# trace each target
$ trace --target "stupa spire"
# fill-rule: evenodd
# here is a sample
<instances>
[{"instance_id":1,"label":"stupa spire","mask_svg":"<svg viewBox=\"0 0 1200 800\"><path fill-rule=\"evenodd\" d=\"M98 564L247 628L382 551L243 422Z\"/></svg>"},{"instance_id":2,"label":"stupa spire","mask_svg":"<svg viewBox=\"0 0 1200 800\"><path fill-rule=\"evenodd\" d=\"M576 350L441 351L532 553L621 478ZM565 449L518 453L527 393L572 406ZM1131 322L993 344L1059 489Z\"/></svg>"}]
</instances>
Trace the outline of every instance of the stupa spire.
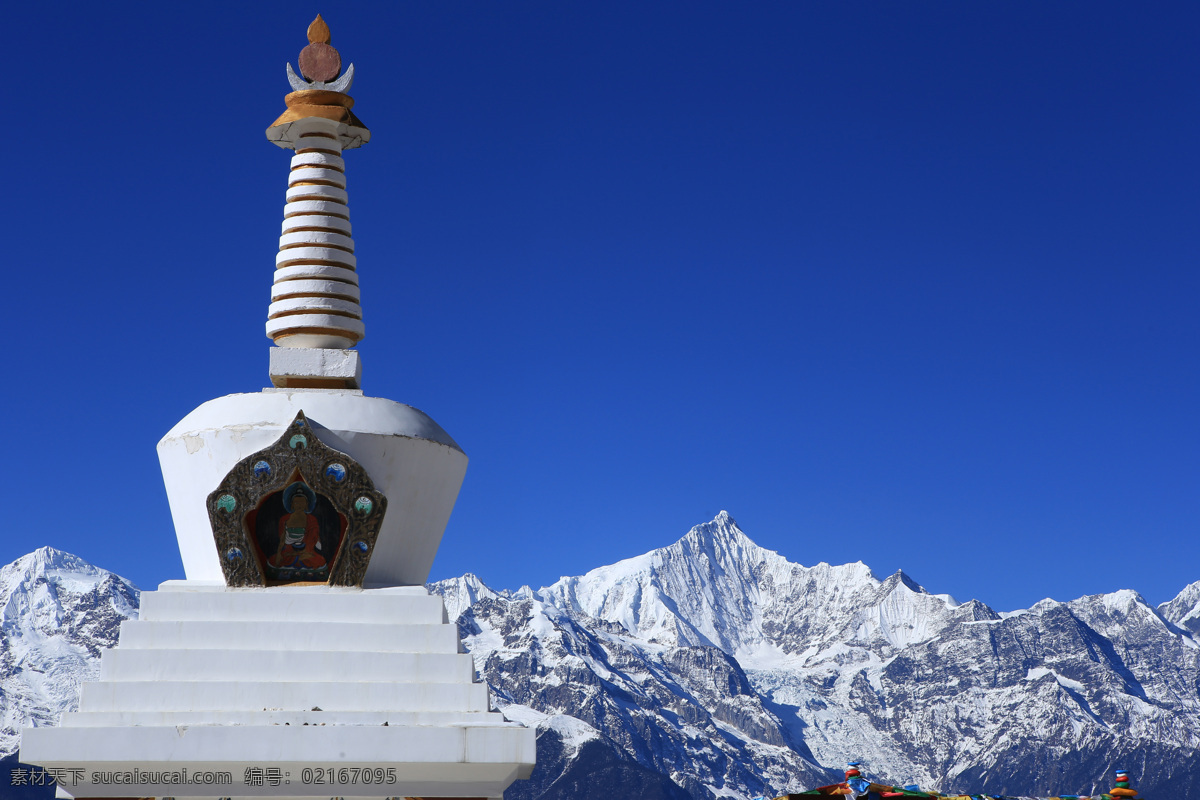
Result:
<instances>
[{"instance_id":1,"label":"stupa spire","mask_svg":"<svg viewBox=\"0 0 1200 800\"><path fill-rule=\"evenodd\" d=\"M364 336L357 267L350 222L343 150L359 147L370 139L370 132L351 111L355 101L345 93L353 81L353 63L342 73L340 54L332 45L330 28L319 14L307 29L308 42L297 58L300 76L287 64L287 77L294 91L285 96L287 110L266 130L267 138L278 146L295 151L291 163L282 230L265 333L279 346L271 349L271 378L275 386L294 388L358 388L361 369L354 347Z\"/></svg>"}]
</instances>

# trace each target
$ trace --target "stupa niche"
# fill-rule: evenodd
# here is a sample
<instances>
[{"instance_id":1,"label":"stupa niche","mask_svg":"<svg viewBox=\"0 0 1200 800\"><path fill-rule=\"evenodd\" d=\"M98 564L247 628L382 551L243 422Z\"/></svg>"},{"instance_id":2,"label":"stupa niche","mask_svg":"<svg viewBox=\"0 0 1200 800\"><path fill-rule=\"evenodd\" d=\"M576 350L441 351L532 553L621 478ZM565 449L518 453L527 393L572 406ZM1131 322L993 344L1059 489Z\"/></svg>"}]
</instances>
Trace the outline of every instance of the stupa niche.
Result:
<instances>
[{"instance_id":1,"label":"stupa niche","mask_svg":"<svg viewBox=\"0 0 1200 800\"><path fill-rule=\"evenodd\" d=\"M160 440L158 451L186 577L142 594L140 618L123 623L118 648L103 654L99 682L83 684L77 712L64 714L59 727L23 730L20 760L60 773L59 795L69 797L317 797L500 798L511 781L529 776L535 761L535 732L489 710L488 688L480 682L441 601L423 587L465 474L467 457L453 439L425 413L394 401L363 396L356 345L363 333L341 151L366 143L370 134L351 111L352 64L344 74L327 25L317 17L299 61L302 78L288 65L287 111L266 131L271 142L294 151L268 323L272 388L210 400L189 414Z\"/></svg>"}]
</instances>

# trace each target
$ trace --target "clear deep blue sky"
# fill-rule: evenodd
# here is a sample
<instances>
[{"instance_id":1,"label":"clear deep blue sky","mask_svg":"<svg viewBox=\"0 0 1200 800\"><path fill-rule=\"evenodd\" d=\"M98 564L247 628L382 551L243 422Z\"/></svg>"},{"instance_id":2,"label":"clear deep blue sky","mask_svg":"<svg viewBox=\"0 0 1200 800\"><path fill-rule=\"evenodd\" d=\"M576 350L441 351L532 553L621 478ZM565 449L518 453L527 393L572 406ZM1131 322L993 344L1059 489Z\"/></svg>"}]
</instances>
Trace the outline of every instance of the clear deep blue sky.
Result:
<instances>
[{"instance_id":1,"label":"clear deep blue sky","mask_svg":"<svg viewBox=\"0 0 1200 800\"><path fill-rule=\"evenodd\" d=\"M206 399L268 385L265 318L289 161L262 133L284 108L285 62L297 58L308 22L320 10L345 61L356 63L355 110L374 133L370 145L347 154L350 201L365 301L364 389L426 410L458 440L472 461L431 577L476 573L496 588L543 584L664 545L726 508L753 540L803 564L865 560L881 577L901 567L929 589L1009 608L1129 587L1158 604L1200 577L1200 380L1198 373L1200 274L1200 8L1194 3L1037 2L539 3L19 3L6 11L5 371L4 562L45 544L75 553L147 587L183 575L153 446L174 423Z\"/></svg>"}]
</instances>

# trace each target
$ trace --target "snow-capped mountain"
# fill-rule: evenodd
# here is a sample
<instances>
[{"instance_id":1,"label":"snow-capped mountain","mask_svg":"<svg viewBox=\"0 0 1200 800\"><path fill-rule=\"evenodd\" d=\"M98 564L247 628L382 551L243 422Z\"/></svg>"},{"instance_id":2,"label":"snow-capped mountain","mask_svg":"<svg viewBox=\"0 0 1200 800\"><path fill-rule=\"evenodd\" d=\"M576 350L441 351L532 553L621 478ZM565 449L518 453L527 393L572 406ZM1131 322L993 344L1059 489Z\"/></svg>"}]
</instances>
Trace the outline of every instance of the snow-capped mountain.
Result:
<instances>
[{"instance_id":1,"label":"snow-capped mountain","mask_svg":"<svg viewBox=\"0 0 1200 800\"><path fill-rule=\"evenodd\" d=\"M981 603L931 594L901 571L880 581L864 564L802 566L755 545L724 512L671 545L543 588L495 591L471 574L436 584L500 710L538 728L538 764L531 779L511 786L508 800L673 800L770 796L835 781L847 759L865 760L869 774L887 782L1005 794L1090 793L1108 788L1114 766L1131 770L1143 795L1200 796L1200 581L1157 610L1129 590L999 614ZM115 643L120 620L136 615L138 592L130 583L73 557L44 547L0 571L4 603L0 672L4 719L0 753L13 751L22 724L51 724L74 703L80 680L95 673L99 651Z\"/></svg>"},{"instance_id":2,"label":"snow-capped mountain","mask_svg":"<svg viewBox=\"0 0 1200 800\"><path fill-rule=\"evenodd\" d=\"M132 583L74 556L45 546L0 569L0 695L2 719L0 730L0 755L8 755L18 749L20 728L30 726L57 725L61 713L76 707L81 682L97 678L100 652L116 644L122 620L136 618L140 592Z\"/></svg>"},{"instance_id":3,"label":"snow-capped mountain","mask_svg":"<svg viewBox=\"0 0 1200 800\"><path fill-rule=\"evenodd\" d=\"M1106 790L1115 764L1135 771L1142 792L1200 797L1200 647L1188 626L1198 624L1199 583L1156 612L1135 592L1124 591L1062 603L1046 600L1030 609L1000 615L977 600L964 603L929 593L901 571L881 581L863 563L804 567L755 545L724 512L669 546L538 590L496 593L473 578L442 582L433 588L453 598L478 597L458 618L466 644L506 713L534 722L564 755L539 762L542 784L509 790L513 797L579 797L555 790L554 779L569 780L581 757L572 753L581 741L609 748L613 756L668 777L690 797L745 797L812 786L850 758L866 759L872 773L894 783L914 781L929 788L1020 794ZM649 796L676 796L658 787Z\"/></svg>"}]
</instances>

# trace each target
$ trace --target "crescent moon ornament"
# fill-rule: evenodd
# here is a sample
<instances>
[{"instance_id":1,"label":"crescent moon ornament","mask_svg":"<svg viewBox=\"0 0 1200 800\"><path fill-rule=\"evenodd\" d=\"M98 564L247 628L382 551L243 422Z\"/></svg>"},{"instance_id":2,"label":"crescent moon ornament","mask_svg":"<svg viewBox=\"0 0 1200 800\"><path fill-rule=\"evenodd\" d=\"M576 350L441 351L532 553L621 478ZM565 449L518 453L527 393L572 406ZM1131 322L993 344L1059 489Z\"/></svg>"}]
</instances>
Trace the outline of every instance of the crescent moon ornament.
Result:
<instances>
[{"instance_id":1,"label":"crescent moon ornament","mask_svg":"<svg viewBox=\"0 0 1200 800\"><path fill-rule=\"evenodd\" d=\"M294 91L317 90L324 90L345 93L349 90L353 82L354 74L354 65L350 64L342 75L335 80L327 82L309 82L297 75L288 61L286 68L288 81Z\"/></svg>"},{"instance_id":2,"label":"crescent moon ornament","mask_svg":"<svg viewBox=\"0 0 1200 800\"><path fill-rule=\"evenodd\" d=\"M342 75L335 80L324 84L327 90L343 93L347 93L353 83L354 71L354 65L350 64Z\"/></svg>"},{"instance_id":3,"label":"crescent moon ornament","mask_svg":"<svg viewBox=\"0 0 1200 800\"><path fill-rule=\"evenodd\" d=\"M286 65L287 76L289 83L294 91L303 91L313 88L310 84L297 75L289 62Z\"/></svg>"}]
</instances>

